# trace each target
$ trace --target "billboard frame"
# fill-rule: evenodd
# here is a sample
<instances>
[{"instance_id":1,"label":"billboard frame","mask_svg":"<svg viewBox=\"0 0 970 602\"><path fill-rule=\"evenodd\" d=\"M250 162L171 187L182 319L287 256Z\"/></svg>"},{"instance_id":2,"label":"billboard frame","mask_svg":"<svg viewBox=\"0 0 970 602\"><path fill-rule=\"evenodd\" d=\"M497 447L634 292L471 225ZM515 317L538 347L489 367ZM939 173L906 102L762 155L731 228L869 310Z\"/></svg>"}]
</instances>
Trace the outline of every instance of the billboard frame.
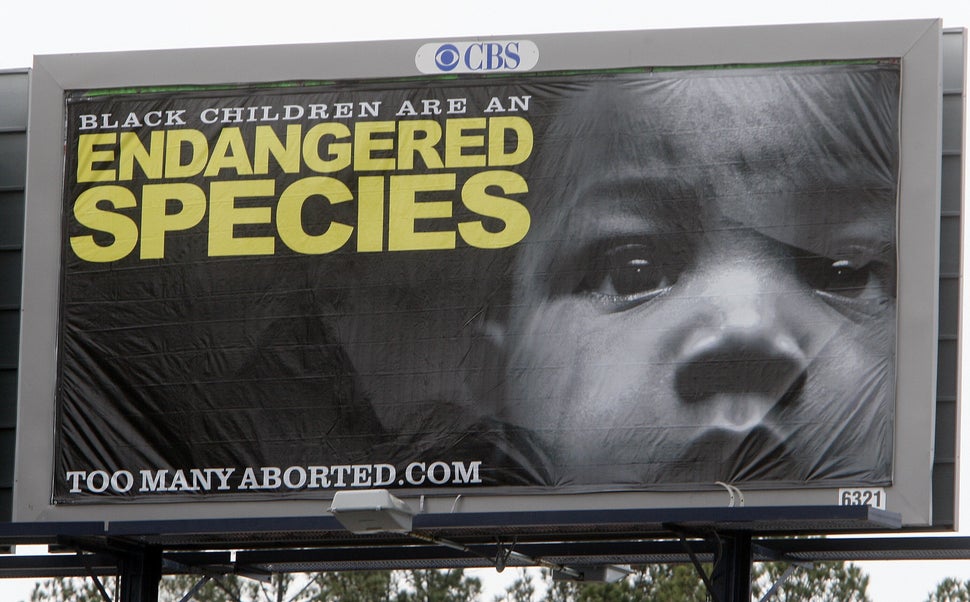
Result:
<instances>
[{"instance_id":1,"label":"billboard frame","mask_svg":"<svg viewBox=\"0 0 970 602\"><path fill-rule=\"evenodd\" d=\"M52 230L61 225L65 90L171 85L206 85L330 79L363 79L421 75L412 59L427 40L384 42L42 56L36 58L31 83L26 224L24 278L14 511L16 521L163 520L315 515L321 511L320 502L294 500L125 504L64 506L51 504L54 395L58 316L59 246L49 244ZM908 341L897 353L897 400L910 400L898 406L896 424L895 479L889 509L901 515L904 527L925 528L933 524L931 492L934 407L923 408L917 400L935 401L939 253L941 24L937 19L874 23L848 23L712 29L525 36L542 50L536 71L552 71L657 66L733 65L899 57L902 63L902 91L899 262L898 339ZM680 494L634 492L556 495L558 508L610 510L683 506L702 508L723 505L724 490L714 485L709 491ZM549 506L545 495L472 495L422 498L422 507L432 513L458 512L537 511ZM758 499L759 492L748 493L750 503L774 506L836 503L832 489L797 489L781 493L773 489L767 502Z\"/></svg>"}]
</instances>

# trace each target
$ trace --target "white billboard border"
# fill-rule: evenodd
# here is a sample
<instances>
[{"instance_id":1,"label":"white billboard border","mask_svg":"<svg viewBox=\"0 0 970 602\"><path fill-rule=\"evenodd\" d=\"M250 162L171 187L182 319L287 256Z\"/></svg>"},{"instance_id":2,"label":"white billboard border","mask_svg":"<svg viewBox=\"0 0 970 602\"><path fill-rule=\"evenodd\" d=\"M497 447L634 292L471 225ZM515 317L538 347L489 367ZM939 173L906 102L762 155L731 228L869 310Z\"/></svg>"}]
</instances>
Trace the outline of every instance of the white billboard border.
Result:
<instances>
[{"instance_id":1,"label":"white billboard border","mask_svg":"<svg viewBox=\"0 0 970 602\"><path fill-rule=\"evenodd\" d=\"M60 239L64 140L64 95L65 90L176 85L199 85L420 76L413 59L418 49L434 40L395 41L36 56L31 78L18 411L14 496L14 521L155 520L319 515L326 504L312 500L234 501L192 501L164 503L57 505L50 503L53 465ZM897 379L894 486L887 488L887 510L901 514L904 527L923 528L931 525L933 444L935 418L939 249L941 112L941 21L925 20L515 36L502 37L533 41L541 51L535 71L778 63L899 57L902 67L898 330ZM711 491L556 494L555 509L563 510L724 506L727 500L724 490L713 485ZM438 497L424 493L425 512L537 511L550 507L548 494L488 495L469 490L457 505L454 494ZM775 506L836 505L837 489L801 488L746 491L748 505Z\"/></svg>"}]
</instances>

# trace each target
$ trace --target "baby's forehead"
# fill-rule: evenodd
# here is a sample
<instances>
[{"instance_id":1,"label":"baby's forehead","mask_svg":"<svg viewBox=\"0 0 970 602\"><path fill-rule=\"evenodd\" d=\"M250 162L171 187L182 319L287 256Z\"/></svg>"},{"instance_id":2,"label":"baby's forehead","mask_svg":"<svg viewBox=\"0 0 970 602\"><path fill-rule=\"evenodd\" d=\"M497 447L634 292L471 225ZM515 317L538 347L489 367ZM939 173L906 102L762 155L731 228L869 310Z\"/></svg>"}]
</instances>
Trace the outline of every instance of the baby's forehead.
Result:
<instances>
[{"instance_id":1,"label":"baby's forehead","mask_svg":"<svg viewBox=\"0 0 970 602\"><path fill-rule=\"evenodd\" d=\"M566 149L566 162L578 167L596 166L597 160L636 162L651 171L673 176L688 169L690 174L708 174L711 178L734 174L750 175L748 185L786 177L839 181L861 176L884 181L895 177L897 94L895 72L838 72L765 69L699 73L643 79L603 80L567 102L552 130L554 142L551 149L557 155Z\"/></svg>"},{"instance_id":2,"label":"baby's forehead","mask_svg":"<svg viewBox=\"0 0 970 602\"><path fill-rule=\"evenodd\" d=\"M895 235L895 206L892 195L883 190L854 187L780 190L769 193L714 185L693 196L688 192L690 182L672 183L669 179L649 177L639 179L632 177L622 180L593 178L576 188L575 200L538 227L539 239L552 239L566 231L573 245L589 245L599 241L621 238L656 237L685 234L712 238L739 229L747 229L790 246L831 256L851 245L879 248L893 246Z\"/></svg>"},{"instance_id":3,"label":"baby's forehead","mask_svg":"<svg viewBox=\"0 0 970 602\"><path fill-rule=\"evenodd\" d=\"M896 120L898 76L894 70L874 68L834 70L804 69L745 70L711 73L703 72L644 80L635 78L606 81L573 99L552 129L556 143L553 162L540 160L541 190L536 198L538 214L558 214L555 227L594 237L616 219L606 216L619 212L673 231L693 220L702 229L719 220L757 229L788 244L826 246L826 239L851 236L891 241L894 230L896 190Z\"/></svg>"}]
</instances>

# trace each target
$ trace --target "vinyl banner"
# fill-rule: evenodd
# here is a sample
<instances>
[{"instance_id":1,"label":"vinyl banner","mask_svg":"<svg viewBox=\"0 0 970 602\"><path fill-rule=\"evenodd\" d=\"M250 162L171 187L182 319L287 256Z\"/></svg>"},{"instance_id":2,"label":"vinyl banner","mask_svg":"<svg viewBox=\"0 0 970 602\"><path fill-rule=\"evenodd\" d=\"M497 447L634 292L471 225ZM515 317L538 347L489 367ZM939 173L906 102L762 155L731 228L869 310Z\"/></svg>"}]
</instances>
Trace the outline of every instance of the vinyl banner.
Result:
<instances>
[{"instance_id":1,"label":"vinyl banner","mask_svg":"<svg viewBox=\"0 0 970 602\"><path fill-rule=\"evenodd\" d=\"M883 486L892 483L896 326L896 252L899 68L895 61L766 67L605 72L68 92L54 492L54 502L325 497L347 487L495 493L698 489L719 481L752 487Z\"/></svg>"}]
</instances>

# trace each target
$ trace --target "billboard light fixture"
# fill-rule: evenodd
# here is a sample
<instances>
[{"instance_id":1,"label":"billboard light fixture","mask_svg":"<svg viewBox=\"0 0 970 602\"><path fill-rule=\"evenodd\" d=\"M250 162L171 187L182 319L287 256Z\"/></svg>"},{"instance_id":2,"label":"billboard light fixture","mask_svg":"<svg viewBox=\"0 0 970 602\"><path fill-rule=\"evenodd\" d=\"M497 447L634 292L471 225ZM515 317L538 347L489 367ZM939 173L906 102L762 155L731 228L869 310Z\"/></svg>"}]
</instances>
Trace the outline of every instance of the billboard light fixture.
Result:
<instances>
[{"instance_id":1,"label":"billboard light fixture","mask_svg":"<svg viewBox=\"0 0 970 602\"><path fill-rule=\"evenodd\" d=\"M540 566L550 569L557 579L593 582L616 582L632 572L628 566L608 565L591 567L581 570L532 557L500 545L494 559L458 542L413 531L412 526L415 512L402 500L383 488L370 490L340 491L335 494L329 510L340 524L354 534L401 533L425 542L443 546L493 561L497 571L502 573L509 559L514 559L525 565Z\"/></svg>"},{"instance_id":2,"label":"billboard light fixture","mask_svg":"<svg viewBox=\"0 0 970 602\"><path fill-rule=\"evenodd\" d=\"M590 567L584 567L581 572L581 578L578 579L571 574L563 571L555 570L552 571L553 581L574 581L587 582L614 583L622 580L634 572L629 565L598 565Z\"/></svg>"},{"instance_id":3,"label":"billboard light fixture","mask_svg":"<svg viewBox=\"0 0 970 602\"><path fill-rule=\"evenodd\" d=\"M414 512L404 501L392 495L385 489L371 489L354 491L340 491L335 494L329 510L341 525L353 533L358 534L387 533L411 533Z\"/></svg>"}]
</instances>

